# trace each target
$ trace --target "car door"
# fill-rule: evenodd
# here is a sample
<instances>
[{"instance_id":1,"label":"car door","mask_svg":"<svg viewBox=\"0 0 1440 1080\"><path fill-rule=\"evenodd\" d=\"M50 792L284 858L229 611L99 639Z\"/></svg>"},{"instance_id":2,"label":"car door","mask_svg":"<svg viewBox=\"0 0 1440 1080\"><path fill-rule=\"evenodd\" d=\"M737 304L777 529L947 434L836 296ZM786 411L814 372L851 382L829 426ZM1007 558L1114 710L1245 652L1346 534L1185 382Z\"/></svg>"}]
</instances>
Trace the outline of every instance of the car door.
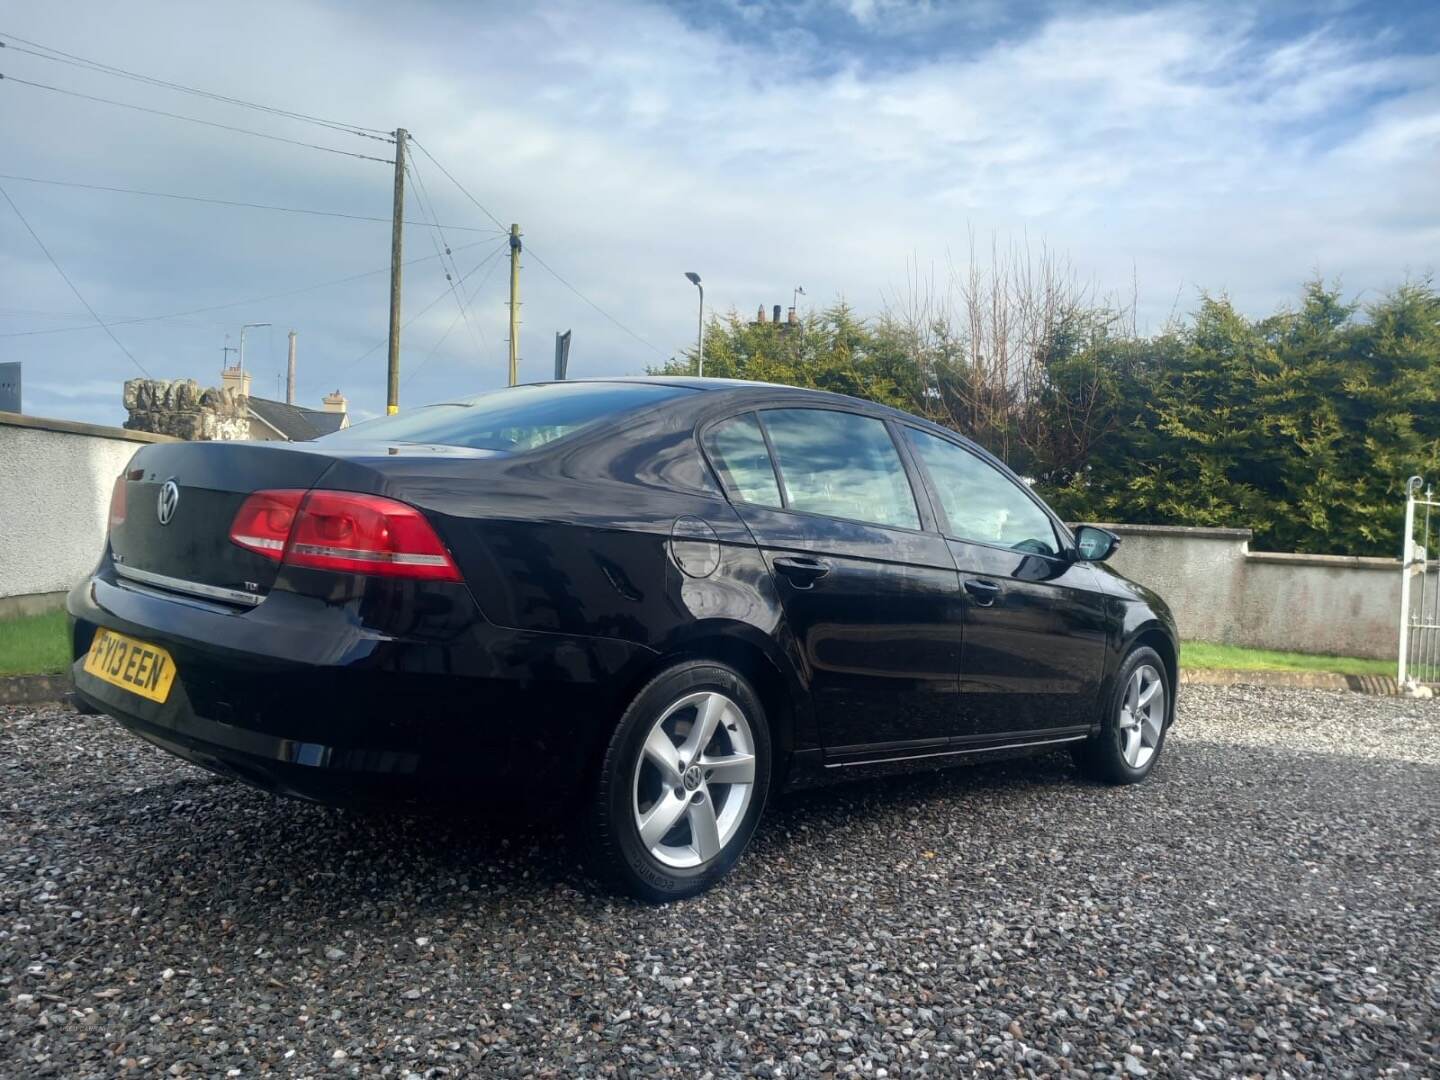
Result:
<instances>
[{"instance_id":1,"label":"car door","mask_svg":"<svg viewBox=\"0 0 1440 1080\"><path fill-rule=\"evenodd\" d=\"M1103 673L1106 619L1105 602L1092 567L1072 557L1068 542L1045 509L1027 489L982 456L949 439L907 425L904 434L934 496L935 507L960 576L966 600L960 682L967 741L978 743L1056 737L1075 733L1091 723Z\"/></svg>"},{"instance_id":2,"label":"car door","mask_svg":"<svg viewBox=\"0 0 1440 1080\"><path fill-rule=\"evenodd\" d=\"M959 581L944 538L923 526L931 519L925 495L914 491L888 423L856 412L819 408L774 408L732 417L709 428L704 439L709 455L773 573L803 665L827 758L853 760L931 752L946 748L960 721L957 698L962 621Z\"/></svg>"}]
</instances>

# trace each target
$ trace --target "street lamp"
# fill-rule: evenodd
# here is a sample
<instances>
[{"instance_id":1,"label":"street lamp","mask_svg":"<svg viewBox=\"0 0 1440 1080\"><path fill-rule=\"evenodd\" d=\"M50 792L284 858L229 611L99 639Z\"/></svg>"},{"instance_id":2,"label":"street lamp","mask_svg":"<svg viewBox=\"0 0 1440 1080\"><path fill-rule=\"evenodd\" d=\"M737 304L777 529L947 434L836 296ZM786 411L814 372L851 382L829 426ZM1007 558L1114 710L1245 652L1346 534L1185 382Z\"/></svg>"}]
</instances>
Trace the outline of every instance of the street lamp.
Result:
<instances>
[{"instance_id":1,"label":"street lamp","mask_svg":"<svg viewBox=\"0 0 1440 1080\"><path fill-rule=\"evenodd\" d=\"M267 322L263 323L244 324L240 330L240 334L238 356L238 367L242 375L244 370L244 355L245 333L248 328L255 328L268 327L273 324Z\"/></svg>"},{"instance_id":2,"label":"street lamp","mask_svg":"<svg viewBox=\"0 0 1440 1080\"><path fill-rule=\"evenodd\" d=\"M697 376L703 377L704 313L704 291L699 274L695 272L686 272L685 276L699 291L698 341L697 346Z\"/></svg>"}]
</instances>

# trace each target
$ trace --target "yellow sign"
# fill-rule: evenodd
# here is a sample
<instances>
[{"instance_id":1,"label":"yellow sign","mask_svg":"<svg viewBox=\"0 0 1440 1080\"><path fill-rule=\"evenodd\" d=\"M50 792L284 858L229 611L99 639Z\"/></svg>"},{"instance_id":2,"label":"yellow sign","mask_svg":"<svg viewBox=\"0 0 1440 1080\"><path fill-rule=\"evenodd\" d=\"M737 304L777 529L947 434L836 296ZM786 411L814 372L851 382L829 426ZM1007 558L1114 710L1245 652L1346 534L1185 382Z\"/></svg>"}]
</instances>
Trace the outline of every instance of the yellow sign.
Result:
<instances>
[{"instance_id":1,"label":"yellow sign","mask_svg":"<svg viewBox=\"0 0 1440 1080\"><path fill-rule=\"evenodd\" d=\"M168 697L175 675L175 665L170 655L165 649L101 628L96 634L84 664L84 671L106 682L162 704Z\"/></svg>"}]
</instances>

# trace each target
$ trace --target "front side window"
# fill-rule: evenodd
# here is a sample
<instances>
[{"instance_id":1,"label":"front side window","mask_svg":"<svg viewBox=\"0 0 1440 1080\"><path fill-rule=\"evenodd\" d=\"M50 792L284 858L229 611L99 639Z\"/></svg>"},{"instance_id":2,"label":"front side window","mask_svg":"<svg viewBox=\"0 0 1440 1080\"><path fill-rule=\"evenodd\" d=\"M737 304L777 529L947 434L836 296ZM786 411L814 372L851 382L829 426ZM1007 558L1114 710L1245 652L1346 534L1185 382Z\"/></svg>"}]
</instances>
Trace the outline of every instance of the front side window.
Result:
<instances>
[{"instance_id":1,"label":"front side window","mask_svg":"<svg viewBox=\"0 0 1440 1080\"><path fill-rule=\"evenodd\" d=\"M734 497L742 501L764 506L781 507L782 502L775 474L762 432L753 413L732 418L714 426L706 436L706 445L726 487Z\"/></svg>"},{"instance_id":2,"label":"front side window","mask_svg":"<svg viewBox=\"0 0 1440 1080\"><path fill-rule=\"evenodd\" d=\"M1042 509L1010 479L977 456L948 441L915 429L906 428L907 438L929 473L948 523L947 533L957 539L993 544L1035 554L1056 555L1059 549L1053 525Z\"/></svg>"},{"instance_id":3,"label":"front side window","mask_svg":"<svg viewBox=\"0 0 1440 1080\"><path fill-rule=\"evenodd\" d=\"M790 509L894 527L916 529L920 526L915 500L896 446L884 422L870 417L822 409L782 409L764 411L763 420L772 445Z\"/></svg>"}]
</instances>

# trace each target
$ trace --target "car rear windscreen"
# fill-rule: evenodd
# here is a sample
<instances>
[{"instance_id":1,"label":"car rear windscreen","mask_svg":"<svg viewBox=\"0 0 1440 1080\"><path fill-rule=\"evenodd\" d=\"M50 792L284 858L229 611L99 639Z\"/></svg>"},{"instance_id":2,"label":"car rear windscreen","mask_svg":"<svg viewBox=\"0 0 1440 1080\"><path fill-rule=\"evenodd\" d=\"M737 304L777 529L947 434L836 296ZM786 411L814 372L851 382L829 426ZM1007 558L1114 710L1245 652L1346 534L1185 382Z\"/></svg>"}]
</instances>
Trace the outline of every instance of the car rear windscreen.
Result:
<instances>
[{"instance_id":1,"label":"car rear windscreen","mask_svg":"<svg viewBox=\"0 0 1440 1080\"><path fill-rule=\"evenodd\" d=\"M440 445L515 452L529 450L573 433L601 420L697 391L664 383L587 382L564 382L503 388L460 401L426 406L391 416L361 423L316 440L325 443L392 443Z\"/></svg>"}]
</instances>

